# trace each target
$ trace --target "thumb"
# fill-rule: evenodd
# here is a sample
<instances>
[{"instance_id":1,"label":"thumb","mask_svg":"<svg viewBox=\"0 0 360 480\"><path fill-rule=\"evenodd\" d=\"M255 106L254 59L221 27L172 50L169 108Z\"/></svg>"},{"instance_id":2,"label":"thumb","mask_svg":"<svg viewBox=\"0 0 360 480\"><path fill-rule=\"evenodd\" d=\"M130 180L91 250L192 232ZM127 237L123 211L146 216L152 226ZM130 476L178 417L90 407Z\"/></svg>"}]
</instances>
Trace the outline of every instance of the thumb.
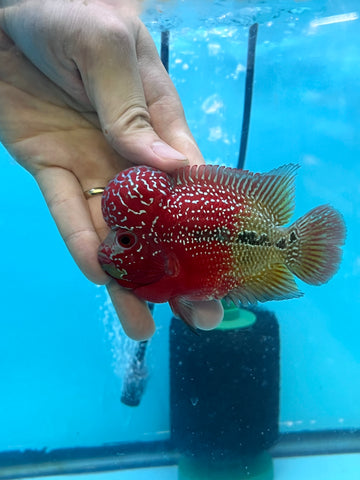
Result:
<instances>
[{"instance_id":1,"label":"thumb","mask_svg":"<svg viewBox=\"0 0 360 480\"><path fill-rule=\"evenodd\" d=\"M87 44L86 53L75 59L88 95L97 112L105 136L114 149L127 159L136 164L146 164L162 170L169 171L189 163L186 156L163 141L153 129L141 79L136 51L136 35L124 27L120 29L118 25L111 31L107 29L101 38L97 37L98 43L95 45Z\"/></svg>"}]
</instances>

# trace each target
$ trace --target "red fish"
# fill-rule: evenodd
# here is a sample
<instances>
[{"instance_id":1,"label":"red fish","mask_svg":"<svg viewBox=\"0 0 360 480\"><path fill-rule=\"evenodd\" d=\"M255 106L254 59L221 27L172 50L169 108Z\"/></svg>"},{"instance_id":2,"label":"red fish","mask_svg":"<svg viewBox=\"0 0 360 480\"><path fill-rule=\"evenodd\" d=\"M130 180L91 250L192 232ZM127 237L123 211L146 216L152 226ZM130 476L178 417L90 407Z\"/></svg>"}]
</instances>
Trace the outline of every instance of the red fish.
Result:
<instances>
[{"instance_id":1,"label":"red fish","mask_svg":"<svg viewBox=\"0 0 360 480\"><path fill-rule=\"evenodd\" d=\"M144 166L132 167L118 174L105 189L102 200L102 209L105 220L111 231L99 249L99 261L103 269L123 287L133 290L138 297L153 302L169 302L173 312L187 323L193 326L191 300L227 299L242 304L294 298L302 295L295 282L294 275L309 284L319 285L328 281L338 269L341 257L340 247L344 242L345 228L342 216L329 205L318 206L286 228L294 208L294 175L297 165L286 165L264 174L217 166L203 165L182 168L171 174Z\"/></svg>"}]
</instances>

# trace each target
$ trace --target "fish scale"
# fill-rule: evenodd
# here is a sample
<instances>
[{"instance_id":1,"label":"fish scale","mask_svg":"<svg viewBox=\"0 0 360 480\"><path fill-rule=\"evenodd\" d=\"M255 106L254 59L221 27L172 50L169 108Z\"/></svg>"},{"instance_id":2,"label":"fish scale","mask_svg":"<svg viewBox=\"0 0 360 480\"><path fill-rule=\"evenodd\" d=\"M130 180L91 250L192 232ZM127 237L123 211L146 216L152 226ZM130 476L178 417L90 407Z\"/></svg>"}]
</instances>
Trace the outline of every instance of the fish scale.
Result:
<instances>
[{"instance_id":1,"label":"fish scale","mask_svg":"<svg viewBox=\"0 0 360 480\"><path fill-rule=\"evenodd\" d=\"M258 250L254 250L250 245L246 246L236 242L239 232L246 230L269 231L269 223L257 212L251 216L251 205L247 204L245 199L238 198L233 191L224 189L221 185L216 185L207 190L199 189L197 185L192 184L189 189L185 186L175 188L172 196L173 200L171 208L174 212L174 229L178 229L179 216L184 217L191 226L191 230L186 231L188 243L193 236L197 238L195 244L200 245L202 253L211 255L216 252L216 263L212 261L213 271L209 271L208 278L203 278L203 285L212 281L216 272L228 277L222 280L223 289L228 291L235 287L239 280L244 281L244 277L264 268L267 260ZM218 232L225 227L228 233L222 240ZM190 251L194 257L194 241L185 251ZM194 208L200 201L203 206L200 214L199 210ZM206 209L205 204L206 200L212 205L212 209ZM278 252L274 251L272 257L278 257L279 262L281 259ZM192 205L182 212L183 205ZM174 238L179 235L175 233Z\"/></svg>"},{"instance_id":2,"label":"fish scale","mask_svg":"<svg viewBox=\"0 0 360 480\"><path fill-rule=\"evenodd\" d=\"M190 325L194 325L191 301L227 298L237 303L245 304L263 301L295 298L302 295L294 281L294 275L310 284L321 284L329 280L338 268L345 236L344 222L339 212L327 205L317 207L286 228L294 209L294 174L298 166L290 164L263 174L211 165L185 167L170 174L145 166L132 167L120 173L110 182L103 195L102 208L104 218L111 231L99 249L99 261L103 269L123 287L130 289L141 298L155 302L169 301L172 311Z\"/></svg>"},{"instance_id":3,"label":"fish scale","mask_svg":"<svg viewBox=\"0 0 360 480\"><path fill-rule=\"evenodd\" d=\"M226 292L235 286L237 282L233 274L233 260L231 239L241 227L241 214L245 208L234 195L229 195L221 185L207 189L201 188L196 183L189 186L176 186L172 194L172 202L169 209L169 213L173 218L169 222L172 226L172 237L178 245L173 245L174 252L183 257L183 262L190 267L196 258L197 280L202 286L201 296L208 295L211 299L214 295L222 297ZM238 218L237 222L233 223L236 216ZM197 208L200 203L202 208Z\"/></svg>"}]
</instances>

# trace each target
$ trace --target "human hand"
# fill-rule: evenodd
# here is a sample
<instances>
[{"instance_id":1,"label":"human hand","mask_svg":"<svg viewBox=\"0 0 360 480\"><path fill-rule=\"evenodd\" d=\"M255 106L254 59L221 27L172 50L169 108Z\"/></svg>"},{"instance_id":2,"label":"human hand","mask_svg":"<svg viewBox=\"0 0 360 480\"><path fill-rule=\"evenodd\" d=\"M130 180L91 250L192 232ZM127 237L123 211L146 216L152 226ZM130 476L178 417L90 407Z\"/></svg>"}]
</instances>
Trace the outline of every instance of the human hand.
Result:
<instances>
[{"instance_id":1,"label":"human hand","mask_svg":"<svg viewBox=\"0 0 360 480\"><path fill-rule=\"evenodd\" d=\"M146 339L154 332L154 323L145 303L130 292L122 289L103 272L97 260L97 247L108 231L101 214L99 196L85 200L83 192L93 187L104 186L119 171L136 162L169 171L188 163L203 163L203 159L187 126L180 101L173 85L162 66L151 37L128 2L96 1L80 1L28 0L24 1L0 1L0 27L4 30L0 37L0 135L3 143L17 161L33 174L39 185L60 231L73 257L86 276L95 283L108 284L108 289L125 331L131 338ZM219 322L222 315L221 305L217 302L202 302L196 305L197 318L195 322L199 328L210 328Z\"/></svg>"}]
</instances>

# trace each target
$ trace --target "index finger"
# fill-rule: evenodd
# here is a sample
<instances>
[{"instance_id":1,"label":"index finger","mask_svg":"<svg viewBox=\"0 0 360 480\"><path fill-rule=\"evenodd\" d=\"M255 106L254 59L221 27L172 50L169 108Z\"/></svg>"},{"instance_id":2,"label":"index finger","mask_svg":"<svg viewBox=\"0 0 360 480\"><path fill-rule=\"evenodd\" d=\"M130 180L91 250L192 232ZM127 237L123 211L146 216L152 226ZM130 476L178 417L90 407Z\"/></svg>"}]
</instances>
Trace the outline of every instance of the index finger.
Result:
<instances>
[{"instance_id":1,"label":"index finger","mask_svg":"<svg viewBox=\"0 0 360 480\"><path fill-rule=\"evenodd\" d=\"M70 172L64 169L56 167L52 167L38 171L35 176L57 226L72 256L83 273L92 281L99 284L104 284L108 282L108 277L100 266L97 257L97 252L100 241L90 210L79 183L75 176ZM101 229L100 221L103 229L107 229L105 223L100 216L99 219L98 229Z\"/></svg>"},{"instance_id":2,"label":"index finger","mask_svg":"<svg viewBox=\"0 0 360 480\"><path fill-rule=\"evenodd\" d=\"M147 339L153 334L155 327L151 314L145 302L141 300L129 291L123 289L102 270L97 258L97 253L101 238L105 236L107 229L101 215L97 216L96 212L100 212L100 197L91 199L96 205L90 210L89 205L84 196L79 183L72 173L61 169L54 168L39 171L36 178L59 230L72 256L83 273L92 281L99 284L106 284L115 309L126 333L130 337L137 340Z\"/></svg>"},{"instance_id":3,"label":"index finger","mask_svg":"<svg viewBox=\"0 0 360 480\"><path fill-rule=\"evenodd\" d=\"M141 341L149 339L153 334L155 330L155 323L146 302L140 299L130 291L120 287L115 280L111 280L107 285L107 289L115 309L126 335L135 340Z\"/></svg>"}]
</instances>

